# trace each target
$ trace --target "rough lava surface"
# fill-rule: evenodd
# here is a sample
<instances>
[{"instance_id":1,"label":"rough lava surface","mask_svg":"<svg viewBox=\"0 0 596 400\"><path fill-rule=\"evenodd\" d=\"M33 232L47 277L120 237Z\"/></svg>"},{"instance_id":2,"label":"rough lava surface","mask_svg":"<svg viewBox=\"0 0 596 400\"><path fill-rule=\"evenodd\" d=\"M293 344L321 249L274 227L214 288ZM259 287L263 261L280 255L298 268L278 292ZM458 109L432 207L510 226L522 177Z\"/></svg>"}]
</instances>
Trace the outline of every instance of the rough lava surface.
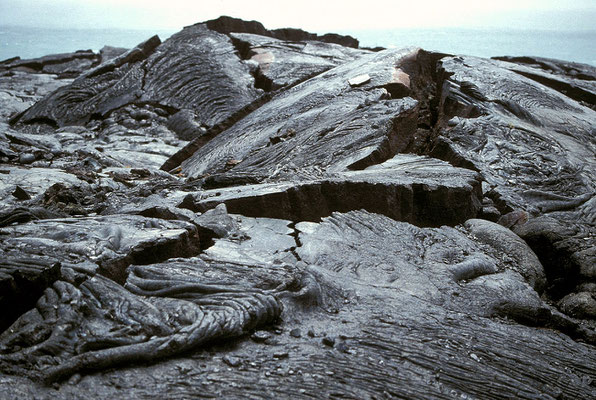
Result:
<instances>
[{"instance_id":1,"label":"rough lava surface","mask_svg":"<svg viewBox=\"0 0 596 400\"><path fill-rule=\"evenodd\" d=\"M491 59L431 52L411 47L376 51L358 48L357 39L333 34L317 35L297 29L266 30L259 22L223 17L185 28L162 43L156 35L132 49L107 48L24 60L13 58L0 63L0 398L238 398L571 399L596 398L596 69L592 66L534 57L498 57Z\"/></svg>"}]
</instances>

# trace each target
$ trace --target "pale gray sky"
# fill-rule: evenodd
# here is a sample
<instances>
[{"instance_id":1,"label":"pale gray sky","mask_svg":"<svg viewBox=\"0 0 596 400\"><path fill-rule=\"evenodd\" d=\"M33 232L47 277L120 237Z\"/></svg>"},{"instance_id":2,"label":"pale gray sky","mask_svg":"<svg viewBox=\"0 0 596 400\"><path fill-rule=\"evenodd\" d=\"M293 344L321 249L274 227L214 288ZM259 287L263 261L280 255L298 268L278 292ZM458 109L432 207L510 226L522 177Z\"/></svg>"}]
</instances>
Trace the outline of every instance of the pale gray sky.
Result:
<instances>
[{"instance_id":1,"label":"pale gray sky","mask_svg":"<svg viewBox=\"0 0 596 400\"><path fill-rule=\"evenodd\" d=\"M225 15L260 21L268 28L297 27L316 32L330 31L422 27L494 27L514 29L596 30L596 0L500 0L496 1L468 0L368 0L364 1L306 0L283 1L279 0L114 0L0 0L0 24L45 27L84 28L178 29L184 26Z\"/></svg>"}]
</instances>

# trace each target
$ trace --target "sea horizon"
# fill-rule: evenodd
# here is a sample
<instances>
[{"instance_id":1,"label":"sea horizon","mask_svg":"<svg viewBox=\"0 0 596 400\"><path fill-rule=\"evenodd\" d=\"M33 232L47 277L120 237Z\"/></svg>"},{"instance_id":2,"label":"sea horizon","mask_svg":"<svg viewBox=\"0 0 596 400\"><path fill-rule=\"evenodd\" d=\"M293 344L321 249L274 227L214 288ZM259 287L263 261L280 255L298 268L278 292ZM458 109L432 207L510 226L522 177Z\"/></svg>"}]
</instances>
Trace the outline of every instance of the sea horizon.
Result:
<instances>
[{"instance_id":1,"label":"sea horizon","mask_svg":"<svg viewBox=\"0 0 596 400\"><path fill-rule=\"evenodd\" d=\"M352 36L360 41L360 46L370 48L379 47L392 48L414 46L423 48L430 51L483 57L510 56L528 56L550 58L587 64L596 66L596 30L584 31L536 30L516 30L493 28L410 28L367 30L340 30L335 33ZM35 28L12 25L0 25L0 61L14 57L20 57L24 59L40 57L51 54L74 52L78 50L89 50L98 51L105 46L130 48L157 33L163 41L181 29L137 29L103 28L70 29L52 28ZM322 34L328 32L316 32Z\"/></svg>"}]
</instances>

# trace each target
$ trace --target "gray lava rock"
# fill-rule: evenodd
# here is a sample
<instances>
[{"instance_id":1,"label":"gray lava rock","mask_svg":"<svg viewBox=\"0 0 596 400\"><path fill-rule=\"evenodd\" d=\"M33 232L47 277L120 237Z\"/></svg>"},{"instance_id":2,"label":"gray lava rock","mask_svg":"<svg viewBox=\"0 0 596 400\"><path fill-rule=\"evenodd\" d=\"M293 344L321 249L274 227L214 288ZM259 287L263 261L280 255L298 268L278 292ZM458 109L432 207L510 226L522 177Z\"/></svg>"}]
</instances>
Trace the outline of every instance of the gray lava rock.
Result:
<instances>
[{"instance_id":1,"label":"gray lava rock","mask_svg":"<svg viewBox=\"0 0 596 400\"><path fill-rule=\"evenodd\" d=\"M471 234L481 242L485 243L501 251L505 255L512 258L517 271L525 277L530 285L539 293L543 292L546 286L546 278L544 269L537 256L525 242L514 233L507 229L495 223L483 220L468 220L465 225L469 230Z\"/></svg>"},{"instance_id":2,"label":"gray lava rock","mask_svg":"<svg viewBox=\"0 0 596 400\"><path fill-rule=\"evenodd\" d=\"M169 109L193 109L203 124L214 125L257 98L259 94L252 86L253 79L247 68L234 53L234 49L228 37L209 30L203 25L194 25L173 36L161 45L159 38L154 37L116 58L93 69L25 112L17 121L25 122L37 119L49 119L62 126L88 121L94 113L104 116L118 108L133 103L153 103ZM225 92L224 98L216 97ZM208 92L202 89L209 86Z\"/></svg>"},{"instance_id":3,"label":"gray lava rock","mask_svg":"<svg viewBox=\"0 0 596 400\"><path fill-rule=\"evenodd\" d=\"M272 337L272 336L269 332L265 331L257 331L252 334L251 337L252 340L258 343L262 343L266 341Z\"/></svg>"},{"instance_id":4,"label":"gray lava rock","mask_svg":"<svg viewBox=\"0 0 596 400\"><path fill-rule=\"evenodd\" d=\"M147 360L183 353L207 341L220 337L237 336L275 319L281 309L273 297L264 293L248 290L243 294L232 287L220 288L180 275L163 276L159 285L155 285L154 276L147 275L142 268L133 268L124 287L99 275L89 278L79 285L67 280L56 281L44 294L38 303L38 307L23 315L17 324L35 325L37 330L45 332L58 339L65 334L72 339L56 343L39 338L33 340L29 344L45 351L50 362L35 366L46 381L51 382L67 377L82 370L99 369L132 361ZM3 349L0 362L5 369L12 369L13 373L31 374L32 364L27 368L27 354L31 350L20 345L21 332L7 331L0 338ZM84 315L95 312L99 317L75 322ZM180 300L180 294L193 300ZM227 297L226 305L217 305Z\"/></svg>"},{"instance_id":5,"label":"gray lava rock","mask_svg":"<svg viewBox=\"0 0 596 400\"><path fill-rule=\"evenodd\" d=\"M240 19L227 16L221 16L219 18L205 22L208 28L221 33L231 33L235 32L244 33L250 33L279 39L289 41L294 41L315 40L327 43L335 43L347 47L358 48L359 42L354 38L350 36L334 34L333 33L321 35L310 33L300 29L290 28L286 28L270 30L266 29L259 21L245 21Z\"/></svg>"},{"instance_id":6,"label":"gray lava rock","mask_svg":"<svg viewBox=\"0 0 596 400\"><path fill-rule=\"evenodd\" d=\"M203 212L223 203L230 212L249 216L287 219L297 221L315 221L336 211L347 211L360 208L386 215L398 220L426 226L455 225L475 216L480 206L480 183L476 174L468 170L455 168L441 161L415 156L399 155L383 164L363 171L355 171L332 175L328 179L307 180L295 182L287 181L204 191L186 199L181 205L192 210Z\"/></svg>"},{"instance_id":7,"label":"gray lava rock","mask_svg":"<svg viewBox=\"0 0 596 400\"><path fill-rule=\"evenodd\" d=\"M375 52L358 49L355 39L338 35L316 35L297 29L266 30L260 23L225 17L188 27L163 43L155 36L130 50L105 48L93 58L50 57L27 64L15 59L0 63L0 270L0 398L8 398L342 398L596 398L596 329L594 305L596 293L594 103L596 69L588 66L538 58L483 59L407 49ZM86 69L72 82L43 72L69 74ZM14 194L18 185L32 198L20 201ZM13 165L26 153L35 156L30 164Z\"/></svg>"},{"instance_id":8,"label":"gray lava rock","mask_svg":"<svg viewBox=\"0 0 596 400\"><path fill-rule=\"evenodd\" d=\"M274 90L303 81L337 66L360 57L370 52L363 50L358 50L334 44L325 43L317 41L290 42L269 37L247 33L233 33L230 35L237 47L241 48L243 58L255 63L257 69L253 72L257 80L256 84L267 91Z\"/></svg>"},{"instance_id":9,"label":"gray lava rock","mask_svg":"<svg viewBox=\"0 0 596 400\"><path fill-rule=\"evenodd\" d=\"M0 182L0 199L2 202L0 205L0 210L4 211L12 206L20 205L12 194L17 185L27 192L31 197L35 197L45 192L51 186L57 183L62 183L67 185L76 187L83 186L89 186L89 184L76 176L68 173L62 170L50 168L30 168L30 169L19 167L7 166L6 171L1 177Z\"/></svg>"},{"instance_id":10,"label":"gray lava rock","mask_svg":"<svg viewBox=\"0 0 596 400\"><path fill-rule=\"evenodd\" d=\"M93 66L98 64L100 60L100 56L96 53L90 50L81 50L71 53L54 54L32 59L23 60L18 57L11 60L7 60L0 63L0 72L7 71L20 70L30 72L35 72L49 74L54 74L67 78L75 77Z\"/></svg>"},{"instance_id":11,"label":"gray lava rock","mask_svg":"<svg viewBox=\"0 0 596 400\"><path fill-rule=\"evenodd\" d=\"M543 264L546 273L548 294L557 300L574 291L577 285L595 279L590 273L596 263L596 227L594 217L596 213L596 187L592 178L596 172L596 158L592 140L596 123L594 69L590 66L536 58L504 58L507 62L460 56L443 58L439 63L441 90L436 136L430 154L459 166L465 166L480 171L491 188L485 195L491 198L502 215L514 210L524 217L507 224L526 240Z\"/></svg>"},{"instance_id":12,"label":"gray lava rock","mask_svg":"<svg viewBox=\"0 0 596 400\"><path fill-rule=\"evenodd\" d=\"M574 317L585 319L592 319L596 318L596 300L593 293L585 292L579 292L577 293L573 293L566 296L559 302L559 308L565 313Z\"/></svg>"},{"instance_id":13,"label":"gray lava rock","mask_svg":"<svg viewBox=\"0 0 596 400\"><path fill-rule=\"evenodd\" d=\"M2 251L7 253L20 252L24 254L41 252L45 255L54 257L59 260L75 263L87 260L94 262L101 266L103 273L117 280L122 278L125 267L132 263L145 263L150 260L165 259L175 256L193 256L199 252L199 240L195 226L183 221L167 221L128 215L115 215L111 216L33 221L29 223L0 228L0 234L3 238L2 243Z\"/></svg>"},{"instance_id":14,"label":"gray lava rock","mask_svg":"<svg viewBox=\"0 0 596 400\"><path fill-rule=\"evenodd\" d=\"M393 156L415 131L418 115L418 103L411 98L400 98L392 99L388 91L406 81L405 64L418 57L418 50L388 51L364 56L319 75L280 94L229 128L202 145L204 138L198 138L194 147L194 154L182 163L182 170L190 176L224 171L229 160L240 160L231 169L273 177L289 167L292 172L315 167L340 171L348 168L359 169L387 160ZM349 87L348 79L366 72L376 77L367 84L357 88Z\"/></svg>"},{"instance_id":15,"label":"gray lava rock","mask_svg":"<svg viewBox=\"0 0 596 400\"><path fill-rule=\"evenodd\" d=\"M242 364L242 360L239 358L227 355L223 357L223 361L228 365L232 367L237 367L241 365Z\"/></svg>"}]
</instances>

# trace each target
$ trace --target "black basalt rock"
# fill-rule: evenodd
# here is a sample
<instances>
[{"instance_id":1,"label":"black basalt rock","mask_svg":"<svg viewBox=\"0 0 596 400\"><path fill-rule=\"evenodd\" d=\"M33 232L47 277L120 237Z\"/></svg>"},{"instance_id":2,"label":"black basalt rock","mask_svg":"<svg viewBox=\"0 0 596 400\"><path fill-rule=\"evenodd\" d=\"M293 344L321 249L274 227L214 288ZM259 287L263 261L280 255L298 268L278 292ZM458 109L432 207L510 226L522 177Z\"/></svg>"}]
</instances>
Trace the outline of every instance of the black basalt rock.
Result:
<instances>
[{"instance_id":1,"label":"black basalt rock","mask_svg":"<svg viewBox=\"0 0 596 400\"><path fill-rule=\"evenodd\" d=\"M358 48L359 43L358 40L350 36L334 34L329 34L319 35L307 32L301 29L291 28L286 28L271 30L267 30L259 21L247 21L240 19L227 16L223 16L216 19L205 22L208 28L221 33L248 33L275 38L287 41L295 41L314 40L329 43L335 43L347 47Z\"/></svg>"}]
</instances>

